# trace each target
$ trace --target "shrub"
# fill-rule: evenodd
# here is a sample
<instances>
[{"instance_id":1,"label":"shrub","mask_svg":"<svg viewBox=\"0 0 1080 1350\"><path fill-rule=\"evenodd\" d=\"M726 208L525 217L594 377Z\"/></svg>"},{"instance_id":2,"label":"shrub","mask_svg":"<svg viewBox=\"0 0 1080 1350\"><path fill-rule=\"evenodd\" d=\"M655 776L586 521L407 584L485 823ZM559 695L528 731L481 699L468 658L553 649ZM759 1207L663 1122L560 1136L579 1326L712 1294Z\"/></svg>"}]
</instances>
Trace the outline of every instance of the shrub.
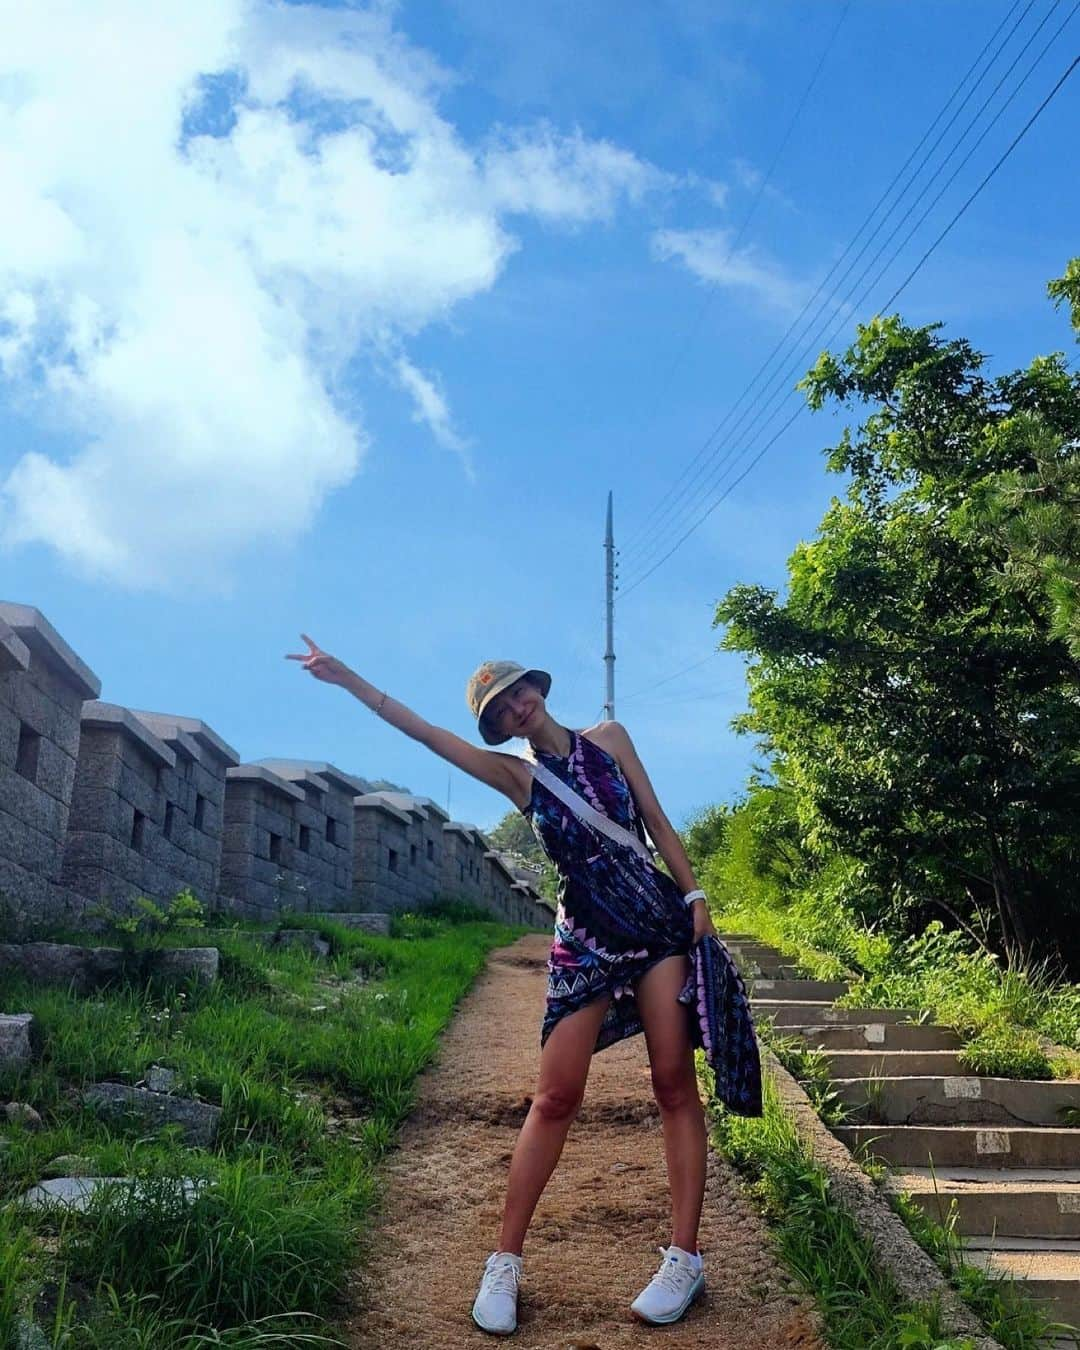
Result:
<instances>
[{"instance_id":1,"label":"shrub","mask_svg":"<svg viewBox=\"0 0 1080 1350\"><path fill-rule=\"evenodd\" d=\"M1009 1026L997 1026L986 1029L965 1045L960 1053L961 1062L972 1074L1021 1079L1048 1079L1054 1077L1052 1064L1033 1033Z\"/></svg>"}]
</instances>

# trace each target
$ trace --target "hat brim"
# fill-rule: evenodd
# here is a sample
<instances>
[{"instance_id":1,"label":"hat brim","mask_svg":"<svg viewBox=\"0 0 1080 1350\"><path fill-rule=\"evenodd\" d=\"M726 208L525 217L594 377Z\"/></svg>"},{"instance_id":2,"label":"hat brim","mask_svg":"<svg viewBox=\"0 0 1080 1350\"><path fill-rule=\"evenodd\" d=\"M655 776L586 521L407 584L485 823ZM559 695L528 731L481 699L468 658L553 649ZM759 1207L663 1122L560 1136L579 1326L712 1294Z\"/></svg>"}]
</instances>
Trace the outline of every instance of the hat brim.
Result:
<instances>
[{"instance_id":1,"label":"hat brim","mask_svg":"<svg viewBox=\"0 0 1080 1350\"><path fill-rule=\"evenodd\" d=\"M500 745L511 739L510 735L502 735L494 731L485 720L486 709L494 697L505 689L525 678L532 678L537 685L543 697L547 698L553 679L548 672L537 669L528 669L523 671L513 672L496 682L487 690L477 712L478 731L487 745Z\"/></svg>"}]
</instances>

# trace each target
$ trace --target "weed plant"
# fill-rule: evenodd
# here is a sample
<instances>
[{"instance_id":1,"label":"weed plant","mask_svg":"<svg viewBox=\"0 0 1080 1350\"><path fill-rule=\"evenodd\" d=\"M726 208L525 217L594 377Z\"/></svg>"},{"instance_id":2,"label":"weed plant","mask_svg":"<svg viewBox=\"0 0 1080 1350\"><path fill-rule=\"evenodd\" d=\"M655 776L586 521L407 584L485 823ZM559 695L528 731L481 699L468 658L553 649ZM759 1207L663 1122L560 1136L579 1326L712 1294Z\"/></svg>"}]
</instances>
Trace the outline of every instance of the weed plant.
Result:
<instances>
[{"instance_id":1,"label":"weed plant","mask_svg":"<svg viewBox=\"0 0 1080 1350\"><path fill-rule=\"evenodd\" d=\"M753 809L703 816L683 833L695 856L695 871L713 901L716 916L724 928L747 932L796 955L801 965L817 979L850 978L853 986L842 1002L852 1006L909 1007L959 1031L967 1041L989 1034L984 1059L1004 1075L1023 1076L1037 1063L1032 1048L1048 1053L1048 1042L1080 1052L1080 986L1066 981L1050 963L1011 964L1000 959L979 936L985 925L977 917L966 931L934 921L916 934L904 931L909 918L898 895L890 908L868 883L861 865L840 855L810 860L813 840L799 841L797 825L766 819L769 811L781 809L779 794L762 793ZM1054 1072L1076 1073L1077 1059L1052 1065ZM860 917L866 914L881 916L871 923Z\"/></svg>"},{"instance_id":2,"label":"weed plant","mask_svg":"<svg viewBox=\"0 0 1080 1350\"><path fill-rule=\"evenodd\" d=\"M831 1198L828 1174L809 1155L771 1080L765 1079L763 1118L756 1120L736 1116L712 1102L713 1143L746 1180L771 1225L781 1258L818 1305L830 1350L970 1350L972 1341L945 1335L939 1302L908 1303L881 1269L850 1216ZM961 1262L956 1236L931 1223L914 1203L907 1201L904 1216L963 1297L1007 1350L1041 1350L1045 1337L1059 1328L1007 1282L998 1281Z\"/></svg>"},{"instance_id":3,"label":"weed plant","mask_svg":"<svg viewBox=\"0 0 1080 1350\"><path fill-rule=\"evenodd\" d=\"M955 1210L944 1224L935 1222L918 1203L905 1194L890 1195L891 1201L920 1245L931 1255L964 1299L983 1321L991 1335L1009 1350L1047 1344L1046 1338L1052 1338L1056 1344L1070 1343L1080 1347L1080 1338L1070 1325L1054 1322L1009 1279L992 1277L979 1268L963 1261L963 1240L957 1232Z\"/></svg>"},{"instance_id":4,"label":"weed plant","mask_svg":"<svg viewBox=\"0 0 1080 1350\"><path fill-rule=\"evenodd\" d=\"M764 1083L764 1115L758 1120L737 1117L713 1102L713 1142L745 1178L771 1225L781 1259L816 1302L830 1350L971 1350L971 1341L948 1337L942 1328L940 1307L933 1301L913 1305L902 1297L889 1277L877 1266L870 1249L848 1214L830 1198L828 1174L811 1160L770 1079Z\"/></svg>"},{"instance_id":5,"label":"weed plant","mask_svg":"<svg viewBox=\"0 0 1080 1350\"><path fill-rule=\"evenodd\" d=\"M18 1344L18 1319L30 1310L50 1345L64 1350L265 1347L341 1344L333 1332L348 1270L362 1257L381 1193L377 1166L413 1102L415 1077L436 1051L439 1034L491 949L522 931L454 911L397 920L397 936L383 937L319 923L333 950L328 962L296 949L252 942L248 926L219 927L213 938L222 951L221 976L215 985L144 986L131 980L87 998L6 978L0 985L0 1010L34 1012L42 1032L43 1058L27 1067L0 1072L0 1100L29 1101L44 1117L39 1132L8 1126L0 1133L0 1350ZM175 1127L151 1132L135 1121L101 1121L79 1104L82 1089L103 1078L138 1085L154 1063L178 1074L177 1090L223 1107L217 1147L209 1152L184 1145ZM85 1216L4 1208L33 1183L68 1170L72 1154L90 1174L138 1179L139 1187L106 1187ZM181 1177L202 1183L186 1200L176 1184Z\"/></svg>"},{"instance_id":6,"label":"weed plant","mask_svg":"<svg viewBox=\"0 0 1080 1350\"><path fill-rule=\"evenodd\" d=\"M800 1083L818 1114L826 1125L831 1127L845 1123L849 1113L832 1084L827 1053L810 1045L802 1036L783 1036L769 1025L757 1027L759 1039L771 1049L786 1070Z\"/></svg>"}]
</instances>

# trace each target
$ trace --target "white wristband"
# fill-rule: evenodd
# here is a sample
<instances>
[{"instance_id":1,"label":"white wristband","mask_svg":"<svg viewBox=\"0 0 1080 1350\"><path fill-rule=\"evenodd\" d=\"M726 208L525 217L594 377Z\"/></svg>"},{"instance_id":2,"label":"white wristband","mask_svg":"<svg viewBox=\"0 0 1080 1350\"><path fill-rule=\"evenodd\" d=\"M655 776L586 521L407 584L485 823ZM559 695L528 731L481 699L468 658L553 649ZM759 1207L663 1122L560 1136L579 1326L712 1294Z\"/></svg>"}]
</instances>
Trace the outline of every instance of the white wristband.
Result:
<instances>
[{"instance_id":1,"label":"white wristband","mask_svg":"<svg viewBox=\"0 0 1080 1350\"><path fill-rule=\"evenodd\" d=\"M688 907L697 901L707 901L706 893L702 889L697 889L687 893L683 896L684 902Z\"/></svg>"}]
</instances>

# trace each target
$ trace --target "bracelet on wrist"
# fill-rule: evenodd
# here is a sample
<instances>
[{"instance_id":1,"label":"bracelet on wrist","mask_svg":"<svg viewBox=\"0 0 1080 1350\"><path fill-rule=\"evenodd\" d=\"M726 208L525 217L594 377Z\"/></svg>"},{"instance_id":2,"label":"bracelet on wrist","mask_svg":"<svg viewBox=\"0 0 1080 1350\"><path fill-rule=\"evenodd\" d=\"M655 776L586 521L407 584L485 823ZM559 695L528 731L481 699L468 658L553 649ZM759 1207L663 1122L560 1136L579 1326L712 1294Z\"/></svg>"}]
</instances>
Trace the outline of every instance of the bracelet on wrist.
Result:
<instances>
[{"instance_id":1,"label":"bracelet on wrist","mask_svg":"<svg viewBox=\"0 0 1080 1350\"><path fill-rule=\"evenodd\" d=\"M705 891L698 888L687 893L683 897L684 903L689 907L698 901L707 901Z\"/></svg>"}]
</instances>

